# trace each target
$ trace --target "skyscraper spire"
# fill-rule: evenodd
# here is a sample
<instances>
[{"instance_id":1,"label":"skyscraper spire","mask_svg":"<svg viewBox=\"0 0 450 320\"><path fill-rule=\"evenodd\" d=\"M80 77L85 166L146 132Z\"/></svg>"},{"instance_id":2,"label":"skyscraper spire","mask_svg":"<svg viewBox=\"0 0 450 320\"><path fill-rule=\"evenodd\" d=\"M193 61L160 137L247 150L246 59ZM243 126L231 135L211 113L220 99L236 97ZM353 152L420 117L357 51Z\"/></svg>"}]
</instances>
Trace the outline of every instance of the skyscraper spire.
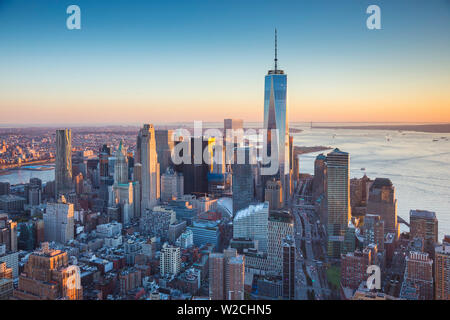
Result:
<instances>
[{"instance_id":1,"label":"skyscraper spire","mask_svg":"<svg viewBox=\"0 0 450 320\"><path fill-rule=\"evenodd\" d=\"M274 58L275 66L275 73L277 70L277 60L278 62L277 55L277 30L275 27L275 60Z\"/></svg>"}]
</instances>

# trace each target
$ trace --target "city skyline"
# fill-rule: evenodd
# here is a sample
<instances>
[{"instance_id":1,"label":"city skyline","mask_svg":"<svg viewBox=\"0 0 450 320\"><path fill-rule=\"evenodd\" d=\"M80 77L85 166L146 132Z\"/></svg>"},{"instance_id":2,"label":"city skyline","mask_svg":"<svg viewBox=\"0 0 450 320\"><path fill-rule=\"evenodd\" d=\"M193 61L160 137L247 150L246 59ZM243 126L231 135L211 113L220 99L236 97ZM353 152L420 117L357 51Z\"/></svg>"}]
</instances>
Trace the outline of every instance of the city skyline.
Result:
<instances>
[{"instance_id":1,"label":"city skyline","mask_svg":"<svg viewBox=\"0 0 450 320\"><path fill-rule=\"evenodd\" d=\"M275 315L276 300L450 300L450 89L450 37L450 0L436 0L428 6L416 0L381 1L282 0L176 1L160 3L144 0L100 2L0 0L0 81L0 300L170 300L165 315L175 306L177 316ZM194 300L242 300L218 307L196 306Z\"/></svg>"},{"instance_id":2,"label":"city skyline","mask_svg":"<svg viewBox=\"0 0 450 320\"><path fill-rule=\"evenodd\" d=\"M59 124L136 124L148 121L158 123L200 120L220 121L225 117L240 118L248 122L262 122L264 116L261 112L264 102L260 95L264 87L262 76L273 67L273 29L278 28L279 46L279 67L289 71L288 104L290 122L450 122L449 57L450 45L445 32L449 26L449 1L439 1L426 5L417 1L378 2L382 15L382 30L366 29L366 8L371 3L364 1L357 4L345 1L338 4L327 1L298 3L284 0L277 8L275 2L263 2L256 5L251 2L240 3L233 1L210 3L201 2L190 5L180 2L166 4L135 1L135 6L126 7L122 0L106 5L79 0L83 24L81 30L67 30L65 26L67 1L56 4L45 0L38 3L4 1L0 6L0 35L5 39L0 46L0 68L5 76L0 79L0 109L2 113L1 126L12 124L46 125Z\"/></svg>"}]
</instances>

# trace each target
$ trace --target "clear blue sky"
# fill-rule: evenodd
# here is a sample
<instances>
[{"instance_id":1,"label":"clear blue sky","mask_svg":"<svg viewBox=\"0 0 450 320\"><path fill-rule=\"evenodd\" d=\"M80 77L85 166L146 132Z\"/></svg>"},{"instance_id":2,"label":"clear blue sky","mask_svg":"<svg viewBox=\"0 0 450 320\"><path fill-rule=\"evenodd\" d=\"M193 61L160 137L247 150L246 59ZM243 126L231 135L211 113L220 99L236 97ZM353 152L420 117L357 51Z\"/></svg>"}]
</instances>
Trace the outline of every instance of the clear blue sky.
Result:
<instances>
[{"instance_id":1,"label":"clear blue sky","mask_svg":"<svg viewBox=\"0 0 450 320\"><path fill-rule=\"evenodd\" d=\"M0 0L0 109L4 116L0 123L48 123L64 121L81 122L88 113L94 115L85 121L113 122L168 121L200 119L218 121L226 117L239 117L249 120L262 120L263 78L273 61L273 29L277 27L279 36L279 64L288 74L288 92L291 121L339 121L344 120L367 121L437 121L437 116L424 118L428 100L433 106L432 114L450 107L449 93L450 71L450 0L415 1L411 0L368 1L362 0L316 1L212 0L159 1L143 0ZM382 30L371 31L366 28L366 9L372 3L381 7ZM82 30L66 30L66 9L71 3L81 7ZM383 116L383 108L399 107L394 117ZM408 107L415 111L401 118ZM445 115L450 122L450 111Z\"/></svg>"}]
</instances>

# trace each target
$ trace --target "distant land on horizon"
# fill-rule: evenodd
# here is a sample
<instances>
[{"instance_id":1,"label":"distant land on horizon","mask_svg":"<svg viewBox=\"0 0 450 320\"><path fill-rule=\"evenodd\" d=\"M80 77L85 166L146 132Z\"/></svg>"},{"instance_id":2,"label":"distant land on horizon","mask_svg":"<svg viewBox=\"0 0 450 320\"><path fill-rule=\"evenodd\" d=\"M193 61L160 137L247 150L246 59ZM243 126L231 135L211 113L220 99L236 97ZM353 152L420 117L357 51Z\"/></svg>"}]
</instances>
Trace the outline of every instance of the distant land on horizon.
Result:
<instances>
[{"instance_id":1,"label":"distant land on horizon","mask_svg":"<svg viewBox=\"0 0 450 320\"><path fill-rule=\"evenodd\" d=\"M401 125L378 125L346 126L313 126L312 129L347 129L370 130L387 130L410 131L418 132L435 133L450 133L450 123L445 124L434 124L412 125L403 124Z\"/></svg>"},{"instance_id":2,"label":"distant land on horizon","mask_svg":"<svg viewBox=\"0 0 450 320\"><path fill-rule=\"evenodd\" d=\"M450 123L428 123L406 122L404 123L394 122L314 122L304 121L306 122L290 122L289 133L299 133L303 131L302 127L291 127L302 124L313 129L346 129L369 130L379 130L408 131L432 133L450 133ZM30 132L39 132L64 128L70 128L73 132L80 133L100 132L101 131L112 132L123 131L126 135L134 131L138 131L142 124L104 124L68 124L64 125L52 124L46 124L38 125L34 124L26 125L12 124L10 125L0 124L0 134L8 134L21 132L25 131ZM193 129L193 122L181 122L175 123L172 122L168 123L154 123L156 129L174 129L181 128L191 130ZM203 129L220 128L221 121L213 122L209 121L203 123ZM262 122L250 122L249 120L243 130L252 129L260 129ZM148 121L144 123L153 123Z\"/></svg>"}]
</instances>

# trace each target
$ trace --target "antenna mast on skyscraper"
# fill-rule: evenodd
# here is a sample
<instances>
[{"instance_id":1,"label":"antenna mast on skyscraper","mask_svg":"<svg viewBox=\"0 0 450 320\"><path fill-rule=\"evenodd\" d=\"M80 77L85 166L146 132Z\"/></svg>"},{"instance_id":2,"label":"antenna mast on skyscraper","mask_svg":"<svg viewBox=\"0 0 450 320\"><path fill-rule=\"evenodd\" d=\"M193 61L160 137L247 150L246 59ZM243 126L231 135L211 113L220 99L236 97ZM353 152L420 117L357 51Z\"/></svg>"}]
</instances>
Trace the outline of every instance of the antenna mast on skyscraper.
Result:
<instances>
[{"instance_id":1,"label":"antenna mast on skyscraper","mask_svg":"<svg viewBox=\"0 0 450 320\"><path fill-rule=\"evenodd\" d=\"M275 64L275 74L277 70L277 59L278 61L277 56L277 30L275 27L275 60L274 58Z\"/></svg>"}]
</instances>

